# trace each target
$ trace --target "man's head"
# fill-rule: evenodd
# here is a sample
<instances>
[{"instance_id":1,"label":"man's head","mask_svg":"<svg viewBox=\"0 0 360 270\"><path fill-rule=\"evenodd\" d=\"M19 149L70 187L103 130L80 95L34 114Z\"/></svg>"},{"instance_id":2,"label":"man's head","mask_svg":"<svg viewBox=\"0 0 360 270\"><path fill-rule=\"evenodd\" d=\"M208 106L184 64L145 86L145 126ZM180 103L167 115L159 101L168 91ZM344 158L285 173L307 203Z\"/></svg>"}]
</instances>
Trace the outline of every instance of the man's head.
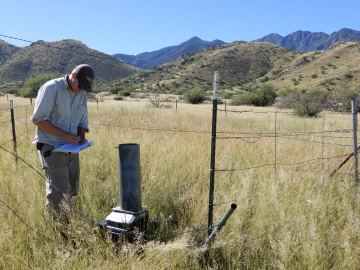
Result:
<instances>
[{"instance_id":1,"label":"man's head","mask_svg":"<svg viewBox=\"0 0 360 270\"><path fill-rule=\"evenodd\" d=\"M86 91L87 92L92 92L92 85L93 81L95 78L95 73L91 66L86 64L80 64L82 65L78 65L72 72L72 75L75 74L78 81L78 88Z\"/></svg>"}]
</instances>

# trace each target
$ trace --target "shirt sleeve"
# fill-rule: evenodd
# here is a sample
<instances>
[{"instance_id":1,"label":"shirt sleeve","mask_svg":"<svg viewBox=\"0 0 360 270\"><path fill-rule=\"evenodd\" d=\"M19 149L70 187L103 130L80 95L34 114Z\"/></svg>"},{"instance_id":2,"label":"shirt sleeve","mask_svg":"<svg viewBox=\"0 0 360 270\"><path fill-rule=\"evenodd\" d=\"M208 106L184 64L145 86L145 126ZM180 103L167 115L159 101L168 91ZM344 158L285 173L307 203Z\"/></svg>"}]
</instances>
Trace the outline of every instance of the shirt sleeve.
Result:
<instances>
[{"instance_id":1,"label":"shirt sleeve","mask_svg":"<svg viewBox=\"0 0 360 270\"><path fill-rule=\"evenodd\" d=\"M30 121L35 125L41 121L50 119L50 116L55 104L56 98L56 86L52 84L45 84L39 89L34 108L34 113L31 118Z\"/></svg>"}]
</instances>

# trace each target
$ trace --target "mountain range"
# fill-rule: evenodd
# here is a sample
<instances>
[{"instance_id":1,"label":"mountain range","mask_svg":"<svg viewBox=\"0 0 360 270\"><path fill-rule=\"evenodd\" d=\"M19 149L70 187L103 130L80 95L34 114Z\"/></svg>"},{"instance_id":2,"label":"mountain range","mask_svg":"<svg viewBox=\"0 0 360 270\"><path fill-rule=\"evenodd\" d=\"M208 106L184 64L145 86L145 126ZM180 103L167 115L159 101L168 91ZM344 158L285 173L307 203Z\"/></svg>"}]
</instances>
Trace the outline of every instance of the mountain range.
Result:
<instances>
[{"instance_id":1,"label":"mountain range","mask_svg":"<svg viewBox=\"0 0 360 270\"><path fill-rule=\"evenodd\" d=\"M360 41L360 32L358 31L346 28L343 28L331 34L330 35L322 32L298 31L292 33L284 37L278 34L274 33L268 35L262 38L252 41L255 42L267 42L287 48L295 50L301 52L305 52L319 50L326 50L333 44L339 41Z\"/></svg>"},{"instance_id":2,"label":"mountain range","mask_svg":"<svg viewBox=\"0 0 360 270\"><path fill-rule=\"evenodd\" d=\"M359 32L354 30L344 28L329 35L322 33L313 33L306 31L298 31L284 37L277 34L272 34L251 42L238 41L230 43L225 43L219 40L208 42L195 37L177 46L166 47L157 51L140 54L141 57L133 56L123 60L113 56L91 49L79 41L70 39L53 42L37 41L26 47L18 47L0 40L0 86L10 83L20 82L39 74L57 72L65 74L70 72L77 64L88 63L93 66L97 74L96 84L99 91L103 89L102 85L127 85L125 87L151 90L158 88L162 91L180 91L198 86L208 87L211 83L214 70L219 71L221 78L221 84L229 89L234 89L250 83L270 81L280 88L289 85L296 85L300 87L333 87L345 82L352 87L357 85L360 72L357 66L360 61ZM160 64L150 69L143 69L155 62ZM142 64L141 69L125 61Z\"/></svg>"},{"instance_id":3,"label":"mountain range","mask_svg":"<svg viewBox=\"0 0 360 270\"><path fill-rule=\"evenodd\" d=\"M333 44L339 41L360 41L360 32L358 31L346 28L343 28L335 32L330 35L322 32L298 31L292 33L284 37L276 33L273 33L259 39L255 40L251 42L267 42L297 51L301 52L305 52L317 50L326 50ZM197 37L193 37L187 41L180 44L181 45L167 47L151 52L145 52L137 55L115 54L114 56L122 60L139 68L149 68L173 61L183 54L194 51L198 51L203 49L224 44L226 43L218 39L210 42L204 41Z\"/></svg>"},{"instance_id":4,"label":"mountain range","mask_svg":"<svg viewBox=\"0 0 360 270\"><path fill-rule=\"evenodd\" d=\"M144 52L137 55L115 54L114 56L128 63L140 68L149 68L170 62L176 59L180 56L184 54L189 52L198 51L203 49L225 44L225 42L218 40L214 40L210 42L203 40L195 36L187 41L175 46L171 46L163 48L159 50L151 52Z\"/></svg>"},{"instance_id":5,"label":"mountain range","mask_svg":"<svg viewBox=\"0 0 360 270\"><path fill-rule=\"evenodd\" d=\"M147 92L174 93L180 94L185 93L190 89L197 88L212 90L214 71L219 71L219 89L233 93L238 93L242 91L251 91L263 83L270 83L277 89L283 89L288 87L302 89L315 89L329 91L337 89L348 90L358 88L360 84L360 43L356 41L340 41L332 45L326 50L303 52L299 52L266 42L244 42L238 41L219 46L185 54L170 63L155 67L151 69L142 70L137 73L119 81L118 84L130 89Z\"/></svg>"}]
</instances>

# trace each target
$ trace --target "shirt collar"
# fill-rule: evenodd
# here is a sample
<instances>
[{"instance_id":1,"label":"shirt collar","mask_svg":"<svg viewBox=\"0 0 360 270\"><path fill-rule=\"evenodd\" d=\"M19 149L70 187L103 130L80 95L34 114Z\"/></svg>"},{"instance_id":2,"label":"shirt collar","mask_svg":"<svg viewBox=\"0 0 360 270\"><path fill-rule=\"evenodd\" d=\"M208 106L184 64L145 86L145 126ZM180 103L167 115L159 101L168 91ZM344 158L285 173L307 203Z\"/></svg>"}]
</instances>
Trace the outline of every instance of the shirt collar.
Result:
<instances>
[{"instance_id":1,"label":"shirt collar","mask_svg":"<svg viewBox=\"0 0 360 270\"><path fill-rule=\"evenodd\" d=\"M68 74L64 76L65 84L67 88L67 89L71 91L71 90L68 84L68 77L69 75Z\"/></svg>"}]
</instances>

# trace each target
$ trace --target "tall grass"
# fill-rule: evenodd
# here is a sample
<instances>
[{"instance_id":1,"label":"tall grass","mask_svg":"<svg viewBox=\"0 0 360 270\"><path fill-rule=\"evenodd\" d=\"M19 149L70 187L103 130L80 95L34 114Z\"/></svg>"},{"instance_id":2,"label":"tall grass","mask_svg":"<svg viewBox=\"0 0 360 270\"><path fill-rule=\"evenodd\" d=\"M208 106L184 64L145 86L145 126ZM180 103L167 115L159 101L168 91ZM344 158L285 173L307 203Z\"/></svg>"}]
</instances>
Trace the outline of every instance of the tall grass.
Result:
<instances>
[{"instance_id":1,"label":"tall grass","mask_svg":"<svg viewBox=\"0 0 360 270\"><path fill-rule=\"evenodd\" d=\"M96 143L81 154L81 185L79 195L71 202L86 218L74 211L71 226L79 248L71 248L51 225L44 222L45 183L35 148L31 143L34 127L21 118L16 121L16 132L23 135L17 138L17 155L29 164L19 160L15 164L15 156L0 148L0 216L0 269L266 269L357 269L360 252L359 196L355 187L351 159L331 178L330 173L353 151L351 133L321 133L323 131L352 129L351 115L328 114L315 119L297 118L289 114L275 113L274 108L263 108L261 113L248 112L244 113L219 112L217 124L216 167L214 204L214 224L221 218L231 203L236 202L238 207L211 246L199 248L187 248L206 239L206 231L199 230L207 227L212 109L210 104L198 105L179 104L178 108L152 108L145 101L106 101L98 104L89 103L90 132L88 138ZM124 143L140 143L142 183L142 204L149 207L150 217L159 224L161 237L147 242L121 243L115 247L110 236L101 234L93 222L102 221L119 202L119 165L117 145ZM0 123L1 147L13 152L11 124ZM15 117L30 114L29 109L19 108L15 110ZM9 111L0 109L0 120L9 119ZM29 100L15 99L15 105L29 104ZM168 218L171 213L176 217L178 222L170 224ZM6 97L0 97L1 109L7 106ZM260 112L258 108L245 107L246 111ZM238 107L228 108L235 110L244 109Z\"/></svg>"}]
</instances>

